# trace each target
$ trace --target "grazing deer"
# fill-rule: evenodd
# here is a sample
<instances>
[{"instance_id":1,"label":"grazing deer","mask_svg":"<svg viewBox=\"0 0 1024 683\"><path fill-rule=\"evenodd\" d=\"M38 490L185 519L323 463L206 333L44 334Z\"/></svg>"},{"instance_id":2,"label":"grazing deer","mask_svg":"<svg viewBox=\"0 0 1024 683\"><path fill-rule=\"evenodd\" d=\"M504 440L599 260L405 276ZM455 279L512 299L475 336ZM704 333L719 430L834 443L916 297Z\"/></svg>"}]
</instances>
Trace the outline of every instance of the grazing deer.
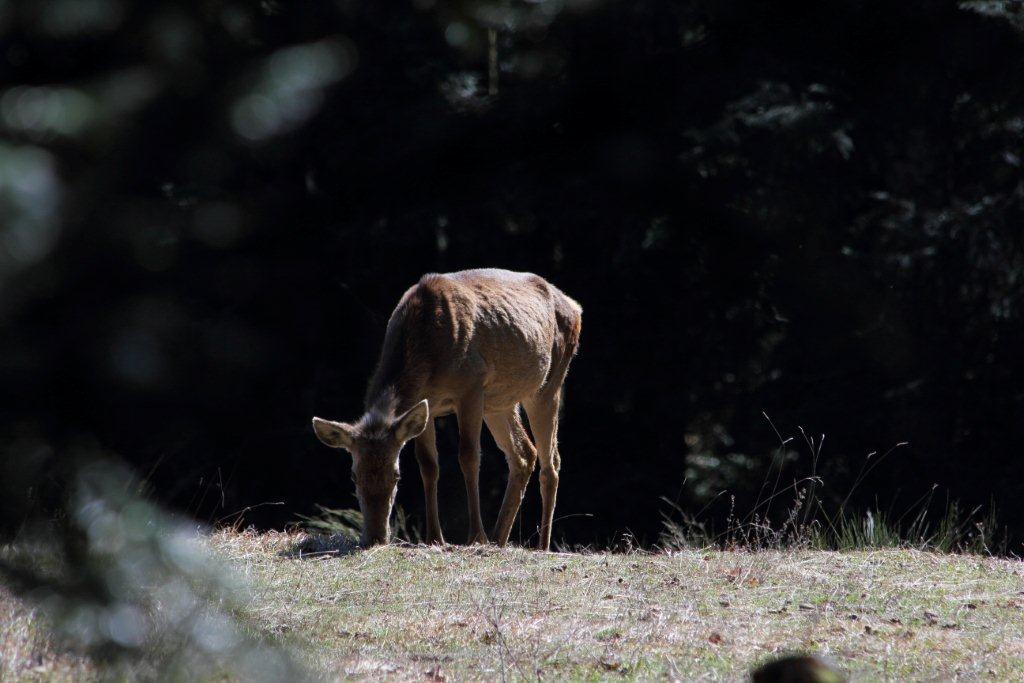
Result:
<instances>
[{"instance_id":1,"label":"grazing deer","mask_svg":"<svg viewBox=\"0 0 1024 683\"><path fill-rule=\"evenodd\" d=\"M389 520L399 481L399 453L404 443L415 438L415 452L423 482L426 505L426 542L444 544L437 504L438 459L433 418L455 412L459 428L459 460L467 490L470 524L469 543L486 543L479 501L480 434L484 421L507 460L510 475L492 538L502 547L506 544L528 482L539 457L542 515L538 548L548 550L561 461L557 445L558 414L562 384L579 343L582 309L577 303L538 275L494 269L479 269L447 274L427 274L403 295L389 320L378 366L368 386L364 414L354 425L313 418L314 432L325 445L348 450L353 456L352 473L363 518L362 541L365 546L388 542ZM519 405L525 409L533 437L532 443L520 418Z\"/></svg>"}]
</instances>

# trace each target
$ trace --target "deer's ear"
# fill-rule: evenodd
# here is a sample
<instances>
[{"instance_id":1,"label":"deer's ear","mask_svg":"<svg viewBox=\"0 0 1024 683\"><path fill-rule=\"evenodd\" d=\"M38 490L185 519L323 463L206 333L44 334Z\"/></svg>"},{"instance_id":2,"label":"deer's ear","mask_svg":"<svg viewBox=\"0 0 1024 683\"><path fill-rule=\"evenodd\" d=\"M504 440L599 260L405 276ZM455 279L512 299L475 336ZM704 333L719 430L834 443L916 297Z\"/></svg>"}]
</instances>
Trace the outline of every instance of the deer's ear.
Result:
<instances>
[{"instance_id":1,"label":"deer's ear","mask_svg":"<svg viewBox=\"0 0 1024 683\"><path fill-rule=\"evenodd\" d=\"M314 417L312 422L314 430L319 439L326 445L336 448L342 448L351 451L353 446L355 433L354 428L349 424L330 421L318 417Z\"/></svg>"},{"instance_id":2,"label":"deer's ear","mask_svg":"<svg viewBox=\"0 0 1024 683\"><path fill-rule=\"evenodd\" d=\"M426 428L429 415L428 400L422 400L397 419L395 422L394 431L396 439L403 443L420 435Z\"/></svg>"}]
</instances>

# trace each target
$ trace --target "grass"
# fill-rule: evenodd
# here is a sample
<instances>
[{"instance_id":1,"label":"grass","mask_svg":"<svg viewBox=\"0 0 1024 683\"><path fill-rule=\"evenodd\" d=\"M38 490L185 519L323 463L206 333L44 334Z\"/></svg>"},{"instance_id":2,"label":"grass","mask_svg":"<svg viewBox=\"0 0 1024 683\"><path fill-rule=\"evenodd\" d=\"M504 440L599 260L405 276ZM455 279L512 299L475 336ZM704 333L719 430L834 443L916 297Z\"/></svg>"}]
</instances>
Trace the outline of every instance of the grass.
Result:
<instances>
[{"instance_id":1,"label":"grass","mask_svg":"<svg viewBox=\"0 0 1024 683\"><path fill-rule=\"evenodd\" d=\"M90 660L57 650L50 640L45 624L41 622L36 611L26 607L0 587L0 681L19 680L74 681L95 678L97 673Z\"/></svg>"},{"instance_id":2,"label":"grass","mask_svg":"<svg viewBox=\"0 0 1024 683\"><path fill-rule=\"evenodd\" d=\"M799 427L800 438L784 437L768 416L763 415L778 439L778 444L766 470L756 499L745 515L737 515L735 495L731 497L724 531L716 531L711 523L703 519L703 514L726 490L710 497L703 509L694 515L670 499L662 497L669 509L663 513L663 530L659 540L662 548L677 549L714 547L751 550L795 550L808 549L841 551L892 548L914 549L924 551L1006 556L1010 555L1008 529L998 523L995 500L988 505L965 510L957 500L946 499L935 513L936 484L900 514L876 506L861 513L850 509L849 503L871 474L892 455L908 444L901 441L882 453L868 452L841 502L822 495L827 483L819 474L825 440L824 433L816 438ZM799 454L788 445L802 442L806 449L802 467L786 467L787 461L800 462Z\"/></svg>"},{"instance_id":3,"label":"grass","mask_svg":"<svg viewBox=\"0 0 1024 683\"><path fill-rule=\"evenodd\" d=\"M842 552L811 550L730 551L693 549L659 553L540 553L519 548L391 546L356 552L342 536L323 540L300 533L243 533L224 530L207 539L213 553L254 585L247 611L256 626L290 644L310 668L329 678L414 680L571 679L735 679L776 652L805 651L827 656L855 680L985 678L1007 680L1024 678L1024 565L1017 560L894 549ZM102 673L81 659L56 651L32 613L0 593L0 679L85 679Z\"/></svg>"}]
</instances>

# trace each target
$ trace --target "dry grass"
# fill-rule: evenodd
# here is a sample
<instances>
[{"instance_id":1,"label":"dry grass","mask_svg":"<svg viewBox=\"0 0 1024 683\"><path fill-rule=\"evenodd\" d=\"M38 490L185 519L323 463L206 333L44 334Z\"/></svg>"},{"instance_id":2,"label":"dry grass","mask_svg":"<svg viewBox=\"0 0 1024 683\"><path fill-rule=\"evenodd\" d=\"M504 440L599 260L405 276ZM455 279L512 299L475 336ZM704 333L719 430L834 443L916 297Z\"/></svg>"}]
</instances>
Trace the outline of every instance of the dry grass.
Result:
<instances>
[{"instance_id":1,"label":"dry grass","mask_svg":"<svg viewBox=\"0 0 1024 683\"><path fill-rule=\"evenodd\" d=\"M866 552L744 552L690 551L672 554L543 554L522 549L391 547L349 553L328 551L298 557L291 551L305 539L302 535L221 532L211 537L210 544L235 569L248 576L255 588L249 609L256 624L296 646L310 666L330 678L364 677L401 680L665 678L682 679L739 679L754 664L775 653L797 650L825 654L856 679L1024 679L1024 565L1017 561L894 550ZM5 660L0 672L5 680L48 670L51 677L78 677L88 672L84 665L46 649L30 616L0 597L0 650Z\"/></svg>"},{"instance_id":2,"label":"dry grass","mask_svg":"<svg viewBox=\"0 0 1024 683\"><path fill-rule=\"evenodd\" d=\"M28 609L4 590L0 588L0 681L75 681L96 678L96 671L92 664L86 659L57 651L46 636L44 627L34 610Z\"/></svg>"}]
</instances>

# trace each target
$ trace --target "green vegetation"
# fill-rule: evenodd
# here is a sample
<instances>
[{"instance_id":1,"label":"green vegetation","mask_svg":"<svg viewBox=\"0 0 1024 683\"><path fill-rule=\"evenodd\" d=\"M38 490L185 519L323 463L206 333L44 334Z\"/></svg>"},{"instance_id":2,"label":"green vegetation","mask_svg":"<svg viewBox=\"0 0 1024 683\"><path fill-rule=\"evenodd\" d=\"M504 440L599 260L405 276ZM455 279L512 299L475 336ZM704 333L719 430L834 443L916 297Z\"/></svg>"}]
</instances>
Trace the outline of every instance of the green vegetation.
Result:
<instances>
[{"instance_id":1,"label":"green vegetation","mask_svg":"<svg viewBox=\"0 0 1024 683\"><path fill-rule=\"evenodd\" d=\"M358 677L402 680L672 678L736 678L776 652L811 651L830 658L855 679L922 679L984 676L1005 680L1024 678L1024 565L1015 560L895 549L847 552L686 550L658 553L539 553L518 548L390 546L357 552L344 540L314 542L307 534L220 532L207 540L215 555L254 584L246 611L254 626L290 644L310 668L330 678ZM31 614L6 597L0 599L0 678L17 679L98 676L102 671L70 655L56 655Z\"/></svg>"},{"instance_id":2,"label":"green vegetation","mask_svg":"<svg viewBox=\"0 0 1024 683\"><path fill-rule=\"evenodd\" d=\"M673 502L665 499L671 512L663 514L663 530L660 536L660 547L671 550L719 547L752 551L813 549L843 551L894 548L936 552L1009 556L1006 529L999 524L993 503L986 511L980 506L965 512L956 500L947 504L944 513L934 523L929 516L931 495L917 506L897 517L883 509L869 510L860 515L841 509L829 516L825 503L807 489L800 489L783 521L775 525L767 515L751 512L741 522L731 515L726 530L717 534ZM816 515L802 515L801 510L809 506L818 510Z\"/></svg>"},{"instance_id":3,"label":"green vegetation","mask_svg":"<svg viewBox=\"0 0 1024 683\"><path fill-rule=\"evenodd\" d=\"M746 514L737 513L735 496L731 496L724 531L716 532L712 523L702 519L702 513L727 491L723 490L697 515L692 514L674 501L663 497L670 510L662 513L663 527L659 541L662 548L672 550L717 547L733 550L831 550L842 551L895 548L952 553L1006 556L1010 554L1007 528L998 522L995 499L986 507L980 506L965 510L957 500L935 506L936 485L900 514L877 506L857 513L848 505L869 475L891 454L907 444L899 443L880 455L872 453L865 459L844 496L823 495L827 488L825 479L819 474L824 436L814 438L799 428L808 452L809 471L785 485L781 474L787 446L793 439L784 439L765 415L779 439L779 445L767 469L755 502ZM323 530L323 523L306 517L310 531Z\"/></svg>"}]
</instances>

